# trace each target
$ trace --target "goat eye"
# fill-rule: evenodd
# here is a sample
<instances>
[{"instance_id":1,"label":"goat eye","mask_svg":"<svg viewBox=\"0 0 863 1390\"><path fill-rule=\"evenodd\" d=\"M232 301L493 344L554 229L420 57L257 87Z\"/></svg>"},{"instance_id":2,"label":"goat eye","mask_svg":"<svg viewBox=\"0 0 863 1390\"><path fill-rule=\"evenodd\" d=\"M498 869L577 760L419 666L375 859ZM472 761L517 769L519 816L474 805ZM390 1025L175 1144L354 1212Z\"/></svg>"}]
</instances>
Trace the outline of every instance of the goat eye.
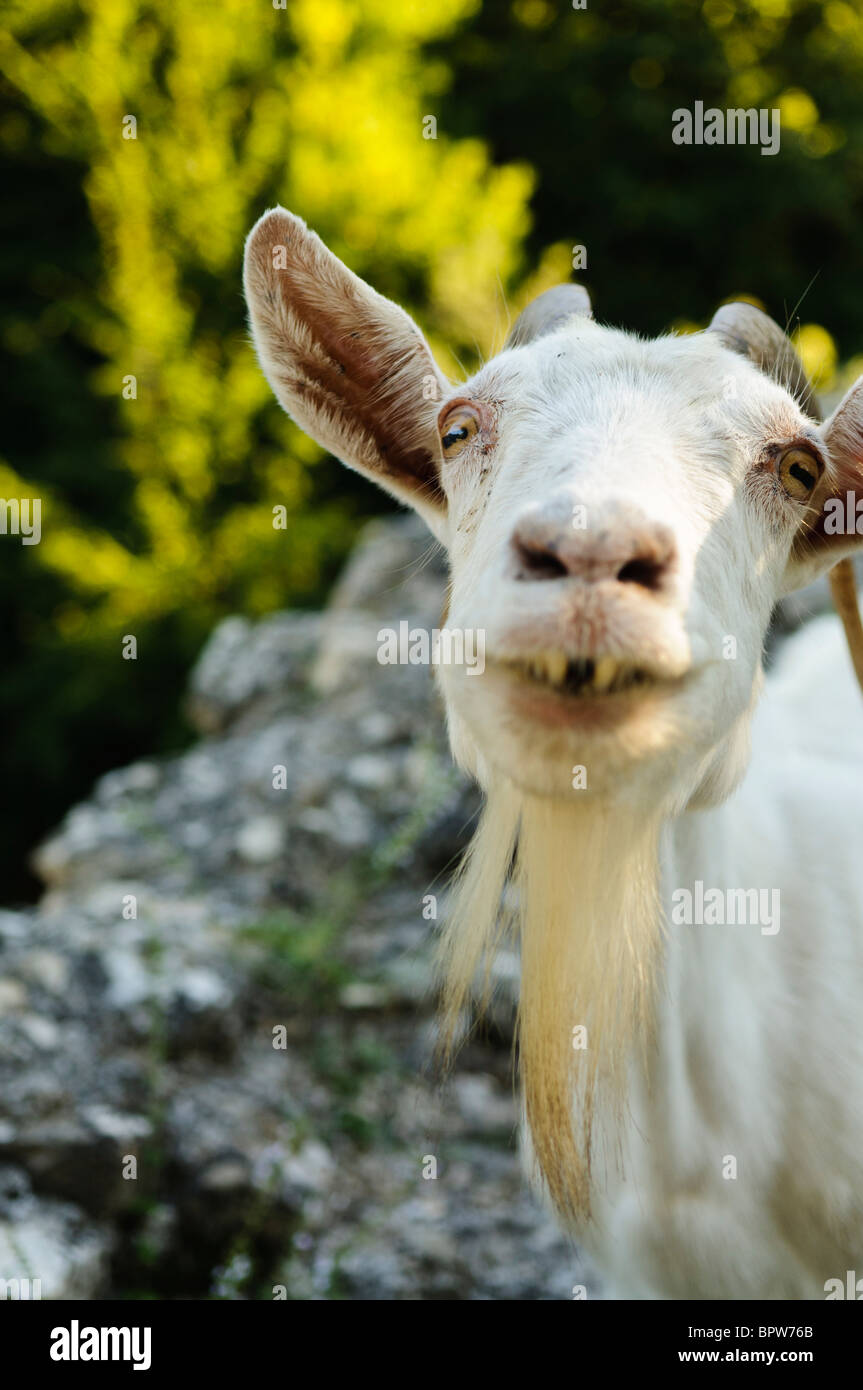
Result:
<instances>
[{"instance_id":1,"label":"goat eye","mask_svg":"<svg viewBox=\"0 0 863 1390\"><path fill-rule=\"evenodd\" d=\"M777 475L784 489L789 496L799 501L808 501L823 471L823 466L813 453L805 449L795 446L784 451L780 456L777 463Z\"/></svg>"},{"instance_id":2,"label":"goat eye","mask_svg":"<svg viewBox=\"0 0 863 1390\"><path fill-rule=\"evenodd\" d=\"M442 448L445 456L449 458L458 454L478 431L479 423L476 412L468 407L457 407L444 417L440 427Z\"/></svg>"}]
</instances>

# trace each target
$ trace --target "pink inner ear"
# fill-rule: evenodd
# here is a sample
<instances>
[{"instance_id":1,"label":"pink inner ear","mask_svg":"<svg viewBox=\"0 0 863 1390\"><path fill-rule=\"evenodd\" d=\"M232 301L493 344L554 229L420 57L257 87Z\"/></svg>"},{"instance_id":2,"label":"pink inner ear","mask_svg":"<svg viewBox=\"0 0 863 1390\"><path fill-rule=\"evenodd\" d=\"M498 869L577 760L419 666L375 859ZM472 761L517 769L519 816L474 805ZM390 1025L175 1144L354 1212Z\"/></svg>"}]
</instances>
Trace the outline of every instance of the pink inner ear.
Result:
<instances>
[{"instance_id":1,"label":"pink inner ear","mask_svg":"<svg viewBox=\"0 0 863 1390\"><path fill-rule=\"evenodd\" d=\"M860 538L853 529L837 534L825 529L829 514L823 509L830 500L839 499L844 512L849 505L849 494L853 494L850 500L850 510L853 515L857 499L863 500L863 377L847 394L822 429L829 451L828 467L812 502L818 512L800 537L800 545L811 553L812 549L834 548L841 553L847 552Z\"/></svg>"},{"instance_id":2,"label":"pink inner ear","mask_svg":"<svg viewBox=\"0 0 863 1390\"><path fill-rule=\"evenodd\" d=\"M444 506L438 471L439 448L435 422L437 403L425 399L429 377L437 383L439 398L448 387L420 333L407 314L354 276L299 219L280 209L265 216L252 233L246 250L246 287L257 346L268 378L282 404L304 429L338 456L400 493L417 495L433 506ZM285 268L279 268L275 253L282 246Z\"/></svg>"},{"instance_id":3,"label":"pink inner ear","mask_svg":"<svg viewBox=\"0 0 863 1390\"><path fill-rule=\"evenodd\" d=\"M854 487L860 490L863 479L863 378L860 378L845 396L825 426L825 436L843 488Z\"/></svg>"}]
</instances>

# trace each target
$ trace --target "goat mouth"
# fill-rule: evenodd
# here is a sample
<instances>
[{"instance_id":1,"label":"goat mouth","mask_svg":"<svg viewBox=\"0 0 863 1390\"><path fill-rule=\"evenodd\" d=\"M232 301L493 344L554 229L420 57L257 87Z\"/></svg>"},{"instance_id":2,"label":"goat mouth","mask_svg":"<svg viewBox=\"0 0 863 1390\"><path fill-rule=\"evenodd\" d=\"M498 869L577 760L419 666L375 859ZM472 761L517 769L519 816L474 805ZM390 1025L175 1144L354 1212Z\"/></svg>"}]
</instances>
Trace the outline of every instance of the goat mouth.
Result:
<instances>
[{"instance_id":1,"label":"goat mouth","mask_svg":"<svg viewBox=\"0 0 863 1390\"><path fill-rule=\"evenodd\" d=\"M664 679L645 667L609 656L568 658L564 653L553 652L534 655L528 658L511 659L501 663L504 669L526 683L558 695L575 699L627 694L640 688L668 684Z\"/></svg>"}]
</instances>

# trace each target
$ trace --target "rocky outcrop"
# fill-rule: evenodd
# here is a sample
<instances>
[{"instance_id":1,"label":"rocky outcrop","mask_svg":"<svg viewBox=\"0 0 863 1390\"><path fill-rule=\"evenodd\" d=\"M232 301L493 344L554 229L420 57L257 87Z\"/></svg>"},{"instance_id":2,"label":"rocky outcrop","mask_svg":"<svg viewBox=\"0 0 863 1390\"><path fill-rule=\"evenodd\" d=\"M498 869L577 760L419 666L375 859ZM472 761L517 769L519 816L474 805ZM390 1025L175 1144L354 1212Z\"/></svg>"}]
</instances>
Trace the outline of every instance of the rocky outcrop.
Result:
<instances>
[{"instance_id":1,"label":"rocky outcrop","mask_svg":"<svg viewBox=\"0 0 863 1390\"><path fill-rule=\"evenodd\" d=\"M104 777L34 857L47 891L35 911L0 913L0 1279L40 1280L42 1298L158 1297L289 1298L565 1298L590 1278L524 1186L515 1152L510 1053L513 961L499 963L504 994L491 1035L471 1043L442 1094L429 1062L434 1027L429 956L436 912L443 912L447 871L463 845L477 807L475 793L452 768L428 668L377 665L377 630L403 619L431 628L439 620L444 584L442 563L415 522L402 518L369 526L325 613L229 619L214 632L191 677L187 708L202 738L179 758L140 762Z\"/></svg>"}]
</instances>

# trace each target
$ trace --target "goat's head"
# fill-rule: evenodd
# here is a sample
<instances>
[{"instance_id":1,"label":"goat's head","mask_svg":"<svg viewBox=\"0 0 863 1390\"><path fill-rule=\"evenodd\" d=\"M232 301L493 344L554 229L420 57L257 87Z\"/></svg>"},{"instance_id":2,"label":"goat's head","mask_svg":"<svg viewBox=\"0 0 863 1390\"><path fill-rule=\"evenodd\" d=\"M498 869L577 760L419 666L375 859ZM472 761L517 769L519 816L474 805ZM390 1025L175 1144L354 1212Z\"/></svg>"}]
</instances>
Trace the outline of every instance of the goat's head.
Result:
<instances>
[{"instance_id":1,"label":"goat's head","mask_svg":"<svg viewBox=\"0 0 863 1390\"><path fill-rule=\"evenodd\" d=\"M749 719L760 684L763 639L776 598L829 568L855 545L857 536L825 534L824 502L863 488L863 382L858 383L824 426L818 424L799 362L781 330L750 304L726 305L706 333L647 341L593 323L585 293L573 285L550 291L524 311L501 354L456 388L441 375L420 332L404 312L357 279L297 217L276 209L259 220L246 245L246 290L257 351L277 398L302 427L343 460L418 509L450 554L451 584L448 626L485 632L486 668L481 680L456 665L440 670L455 754L486 786L499 774L535 795L661 802L669 811L727 796L745 766ZM573 791L573 765L585 766L587 787Z\"/></svg>"}]
</instances>

